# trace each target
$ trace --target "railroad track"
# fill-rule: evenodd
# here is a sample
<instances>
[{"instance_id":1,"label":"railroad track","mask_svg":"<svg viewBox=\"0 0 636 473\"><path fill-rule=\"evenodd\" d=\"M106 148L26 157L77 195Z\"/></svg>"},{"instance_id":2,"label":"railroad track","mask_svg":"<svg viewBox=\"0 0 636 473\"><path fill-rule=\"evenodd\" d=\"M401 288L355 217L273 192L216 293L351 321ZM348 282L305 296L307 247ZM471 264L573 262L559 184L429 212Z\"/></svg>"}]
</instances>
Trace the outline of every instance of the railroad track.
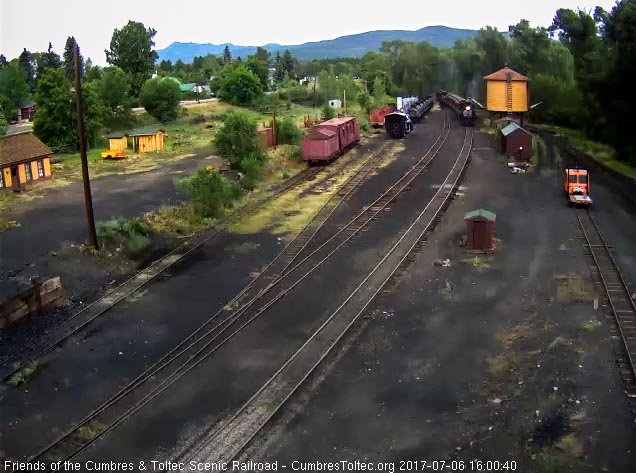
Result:
<instances>
[{"instance_id":1,"label":"railroad track","mask_svg":"<svg viewBox=\"0 0 636 473\"><path fill-rule=\"evenodd\" d=\"M254 438L269 422L329 354L382 290L406 268L441 219L444 212L450 204L466 171L469 162L472 145L473 130L466 128L463 146L443 184L411 225L379 262L337 309L257 392L227 421L213 431L205 432L198 437L194 448L190 448L176 456L174 462L221 462L229 464L240 456Z\"/></svg>"},{"instance_id":2,"label":"railroad track","mask_svg":"<svg viewBox=\"0 0 636 473\"><path fill-rule=\"evenodd\" d=\"M603 236L592 214L590 209L576 209L576 217L583 235L585 254L593 261L592 273L596 283L603 288L605 295L605 302L604 307L615 323L617 337L620 341L616 360L625 386L625 390L632 413L636 422L636 306L629 287L613 255L610 247Z\"/></svg>"},{"instance_id":3,"label":"railroad track","mask_svg":"<svg viewBox=\"0 0 636 473\"><path fill-rule=\"evenodd\" d=\"M17 354L3 361L0 365L0 378L4 382L21 369L24 365L49 353L66 340L129 296L134 293L175 264L180 261L233 224L263 206L277 196L316 176L324 168L312 167L307 169L272 189L270 193L255 202L247 204L219 222L213 227L195 235L181 245L130 278L105 295L76 313L59 326L51 333L46 335L31 343Z\"/></svg>"},{"instance_id":4,"label":"railroad track","mask_svg":"<svg viewBox=\"0 0 636 473\"><path fill-rule=\"evenodd\" d=\"M289 280L289 275L303 263L288 269L299 254L310 243L311 239L333 213L341 202L349 196L375 167L384 149L371 156L361 170L347 181L341 188L323 207L314 218L262 273L224 307L229 308L237 305L249 295L253 297L233 312L222 309L213 315L185 340L175 347L152 366L62 435L31 457L28 461L49 460L62 461L72 458L120 425L187 373L214 353L303 280L362 229L362 225L355 225L356 231L346 232L347 228L363 217L367 224L395 199L397 186L403 192L426 167L422 165L424 161L428 164L442 147L450 132L450 123L445 121L443 131L428 152L392 186L379 197L374 203L354 217L348 224L302 261L307 261L336 238L341 237L335 248L331 247L326 256L322 254L298 281L293 281L272 297L264 299L273 287ZM90 439L76 435L82 428L91 425L107 426ZM256 312L237 328L230 330L252 306L256 308ZM207 328L215 321L219 321L214 326ZM381 207L373 205L382 201ZM186 359L175 367L178 361Z\"/></svg>"}]
</instances>

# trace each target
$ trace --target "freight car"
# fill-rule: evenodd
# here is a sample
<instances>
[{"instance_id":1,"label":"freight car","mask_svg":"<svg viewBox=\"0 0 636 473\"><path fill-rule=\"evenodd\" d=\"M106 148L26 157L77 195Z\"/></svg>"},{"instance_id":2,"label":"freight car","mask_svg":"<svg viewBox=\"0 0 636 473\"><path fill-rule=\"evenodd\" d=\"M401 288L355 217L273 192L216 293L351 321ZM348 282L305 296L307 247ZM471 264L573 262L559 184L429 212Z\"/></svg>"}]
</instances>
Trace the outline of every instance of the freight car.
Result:
<instances>
[{"instance_id":1,"label":"freight car","mask_svg":"<svg viewBox=\"0 0 636 473\"><path fill-rule=\"evenodd\" d=\"M459 119L461 124L467 126L474 126L476 119L475 105L471 99L467 99L445 91L441 91L437 93L437 98L441 105L443 105L451 109L456 114Z\"/></svg>"},{"instance_id":2,"label":"freight car","mask_svg":"<svg viewBox=\"0 0 636 473\"><path fill-rule=\"evenodd\" d=\"M385 125L386 133L394 138L402 138L408 135L413 129L413 124L408 114L401 112L393 112L385 116Z\"/></svg>"},{"instance_id":3,"label":"freight car","mask_svg":"<svg viewBox=\"0 0 636 473\"><path fill-rule=\"evenodd\" d=\"M409 115L413 121L418 121L432 108L433 104L433 98L430 96L428 96L423 99L416 102L410 107Z\"/></svg>"},{"instance_id":4,"label":"freight car","mask_svg":"<svg viewBox=\"0 0 636 473\"><path fill-rule=\"evenodd\" d=\"M343 154L349 149L360 143L360 127L354 117L343 117L329 120L317 125L308 135L304 137L302 143L303 159L309 163L328 162Z\"/></svg>"},{"instance_id":5,"label":"freight car","mask_svg":"<svg viewBox=\"0 0 636 473\"><path fill-rule=\"evenodd\" d=\"M386 105L381 108L372 110L370 113L369 120L371 126L375 128L384 126L384 120L386 115L395 111L396 111L396 107L392 105Z\"/></svg>"}]
</instances>

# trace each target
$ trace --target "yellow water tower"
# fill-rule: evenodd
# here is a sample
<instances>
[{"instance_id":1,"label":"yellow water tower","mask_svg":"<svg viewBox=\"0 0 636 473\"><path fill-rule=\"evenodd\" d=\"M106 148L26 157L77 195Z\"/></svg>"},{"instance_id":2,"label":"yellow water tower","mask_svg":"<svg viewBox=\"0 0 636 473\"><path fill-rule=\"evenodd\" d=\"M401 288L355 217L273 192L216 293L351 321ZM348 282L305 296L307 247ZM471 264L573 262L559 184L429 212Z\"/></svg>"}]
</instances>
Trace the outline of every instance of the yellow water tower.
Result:
<instances>
[{"instance_id":1,"label":"yellow water tower","mask_svg":"<svg viewBox=\"0 0 636 473\"><path fill-rule=\"evenodd\" d=\"M504 68L485 77L487 96L487 110L496 117L518 118L521 122L523 118L523 113L527 112L529 108L529 103L528 78L525 76L505 66Z\"/></svg>"}]
</instances>

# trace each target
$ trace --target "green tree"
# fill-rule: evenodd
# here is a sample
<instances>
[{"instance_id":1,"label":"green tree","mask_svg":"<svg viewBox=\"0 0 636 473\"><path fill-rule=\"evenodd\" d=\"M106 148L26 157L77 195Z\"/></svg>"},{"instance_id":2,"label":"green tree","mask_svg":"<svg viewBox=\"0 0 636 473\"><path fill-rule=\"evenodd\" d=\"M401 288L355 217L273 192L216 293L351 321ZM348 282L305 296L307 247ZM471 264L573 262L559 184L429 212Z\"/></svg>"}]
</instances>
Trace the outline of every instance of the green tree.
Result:
<instances>
[{"instance_id":1,"label":"green tree","mask_svg":"<svg viewBox=\"0 0 636 473\"><path fill-rule=\"evenodd\" d=\"M632 140L631 122L628 118L636 106L636 92L631 82L636 72L636 0L623 0L615 5L608 15L599 15L598 10L596 17L602 16L606 18L603 30L605 40L609 48L610 65L608 77L599 94L605 101L606 111L611 131L608 130L608 135L613 142L619 158L627 161L636 166L636 143Z\"/></svg>"},{"instance_id":2,"label":"green tree","mask_svg":"<svg viewBox=\"0 0 636 473\"><path fill-rule=\"evenodd\" d=\"M257 127L256 122L243 112L230 112L223 117L223 124L216 133L215 142L216 153L229 160L231 166L235 169L242 169L241 165L244 160L253 159L262 162L265 158L259 141L257 137Z\"/></svg>"},{"instance_id":3,"label":"green tree","mask_svg":"<svg viewBox=\"0 0 636 473\"><path fill-rule=\"evenodd\" d=\"M74 82L74 55L76 46L76 42L74 37L68 36L66 42L63 55L63 65L67 79ZM83 78L84 74L84 60L81 54L79 56L80 68L79 66L80 73Z\"/></svg>"},{"instance_id":4,"label":"green tree","mask_svg":"<svg viewBox=\"0 0 636 473\"><path fill-rule=\"evenodd\" d=\"M98 84L91 82L84 82L82 86L82 95L84 114L84 120L85 132L87 139L88 145L92 147L97 146L99 133L104 127L110 115L108 107L105 106L99 95L98 88ZM75 120L77 120L76 115L76 106L74 109Z\"/></svg>"},{"instance_id":5,"label":"green tree","mask_svg":"<svg viewBox=\"0 0 636 473\"><path fill-rule=\"evenodd\" d=\"M325 101L332 100L338 98L339 90L338 81L333 71L333 67L331 67L329 72L325 70L320 73L318 80L321 93Z\"/></svg>"},{"instance_id":6,"label":"green tree","mask_svg":"<svg viewBox=\"0 0 636 473\"><path fill-rule=\"evenodd\" d=\"M153 49L155 45L153 39L157 32L152 28L146 28L143 23L130 21L121 29L115 29L110 43L110 50L105 50L107 62L120 68L129 75L131 86L131 93L132 97L138 97L142 87L154 71L154 65L158 55Z\"/></svg>"},{"instance_id":7,"label":"green tree","mask_svg":"<svg viewBox=\"0 0 636 473\"><path fill-rule=\"evenodd\" d=\"M154 78L148 81L143 85L139 99L141 104L151 116L159 121L164 122L175 120L178 116L180 95L180 89L178 83L171 79Z\"/></svg>"},{"instance_id":8,"label":"green tree","mask_svg":"<svg viewBox=\"0 0 636 473\"><path fill-rule=\"evenodd\" d=\"M228 45L226 45L224 49L223 54L222 61L224 65L228 65L232 63L232 55L229 49Z\"/></svg>"},{"instance_id":9,"label":"green tree","mask_svg":"<svg viewBox=\"0 0 636 473\"><path fill-rule=\"evenodd\" d=\"M7 132L8 126L7 121L4 115L0 111L0 137L5 136Z\"/></svg>"},{"instance_id":10,"label":"green tree","mask_svg":"<svg viewBox=\"0 0 636 473\"><path fill-rule=\"evenodd\" d=\"M0 107L6 117L11 118L17 115L17 109L20 102L29 96L26 74L22 68L13 62L0 69Z\"/></svg>"},{"instance_id":11,"label":"green tree","mask_svg":"<svg viewBox=\"0 0 636 473\"><path fill-rule=\"evenodd\" d=\"M88 81L97 81L101 79L102 73L102 67L97 65L93 65L92 61L89 57L86 61L84 68L84 72L82 74L83 78Z\"/></svg>"},{"instance_id":12,"label":"green tree","mask_svg":"<svg viewBox=\"0 0 636 473\"><path fill-rule=\"evenodd\" d=\"M298 128L294 122L290 117L285 117L276 122L276 143L280 145L285 144L298 144L303 133Z\"/></svg>"},{"instance_id":13,"label":"green tree","mask_svg":"<svg viewBox=\"0 0 636 473\"><path fill-rule=\"evenodd\" d=\"M274 68L275 66L274 79L276 81L282 81L284 77L285 73L285 72L282 61L279 50L278 52L277 50L276 55L274 61Z\"/></svg>"},{"instance_id":14,"label":"green tree","mask_svg":"<svg viewBox=\"0 0 636 473\"><path fill-rule=\"evenodd\" d=\"M249 69L243 65L237 65L224 68L218 79L218 85L217 94L220 99L232 104L247 106L252 105L262 94L263 89L261 80Z\"/></svg>"},{"instance_id":15,"label":"green tree","mask_svg":"<svg viewBox=\"0 0 636 473\"><path fill-rule=\"evenodd\" d=\"M357 96L357 100L362 109L368 114L370 112L371 106L371 98L369 94L366 90L360 90Z\"/></svg>"},{"instance_id":16,"label":"green tree","mask_svg":"<svg viewBox=\"0 0 636 473\"><path fill-rule=\"evenodd\" d=\"M104 69L102 76L98 83L98 91L101 99L109 112L109 116L107 123L111 129L122 128L130 126L132 119L131 101L129 96L130 88L130 83L127 75L118 67L112 66Z\"/></svg>"},{"instance_id":17,"label":"green tree","mask_svg":"<svg viewBox=\"0 0 636 473\"><path fill-rule=\"evenodd\" d=\"M46 71L39 81L35 100L38 106L38 111L35 117L33 129L35 134L50 147L67 150L76 149L77 143L77 132L76 109L74 95L71 90L71 83L66 77L64 71L60 69L51 69Z\"/></svg>"},{"instance_id":18,"label":"green tree","mask_svg":"<svg viewBox=\"0 0 636 473\"><path fill-rule=\"evenodd\" d=\"M158 71L166 73L166 75L170 74L173 70L173 65L171 61L169 60L165 60L165 59L160 62L160 63L158 67Z\"/></svg>"},{"instance_id":19,"label":"green tree","mask_svg":"<svg viewBox=\"0 0 636 473\"><path fill-rule=\"evenodd\" d=\"M18 59L19 66L22 68L25 73L27 84L30 92L34 90L35 80L35 73L34 62L31 54L25 47Z\"/></svg>"},{"instance_id":20,"label":"green tree","mask_svg":"<svg viewBox=\"0 0 636 473\"><path fill-rule=\"evenodd\" d=\"M259 79L262 85L263 89L267 89L269 85L269 73L267 63L251 55L246 62L246 67L256 75Z\"/></svg>"},{"instance_id":21,"label":"green tree","mask_svg":"<svg viewBox=\"0 0 636 473\"><path fill-rule=\"evenodd\" d=\"M373 85L373 94L374 102L376 106L380 106L384 105L385 98L387 93L385 80L383 75L377 75L374 80Z\"/></svg>"},{"instance_id":22,"label":"green tree","mask_svg":"<svg viewBox=\"0 0 636 473\"><path fill-rule=\"evenodd\" d=\"M256 48L255 57L255 58L268 64L271 58L271 54L264 48L260 46Z\"/></svg>"},{"instance_id":23,"label":"green tree","mask_svg":"<svg viewBox=\"0 0 636 473\"><path fill-rule=\"evenodd\" d=\"M294 61L290 52L287 48L282 56L281 63L284 73L288 74L290 78L294 78Z\"/></svg>"},{"instance_id":24,"label":"green tree","mask_svg":"<svg viewBox=\"0 0 636 473\"><path fill-rule=\"evenodd\" d=\"M510 60L510 44L506 38L495 28L488 26L481 29L475 39L475 45L483 51L483 68L479 73L488 74L494 72L504 67Z\"/></svg>"},{"instance_id":25,"label":"green tree","mask_svg":"<svg viewBox=\"0 0 636 473\"><path fill-rule=\"evenodd\" d=\"M36 84L37 86L37 81L43 74L46 70L51 69L56 69L62 67L62 63L61 59L59 55L53 51L51 42L49 42L48 49L46 53L41 53L36 61Z\"/></svg>"}]
</instances>

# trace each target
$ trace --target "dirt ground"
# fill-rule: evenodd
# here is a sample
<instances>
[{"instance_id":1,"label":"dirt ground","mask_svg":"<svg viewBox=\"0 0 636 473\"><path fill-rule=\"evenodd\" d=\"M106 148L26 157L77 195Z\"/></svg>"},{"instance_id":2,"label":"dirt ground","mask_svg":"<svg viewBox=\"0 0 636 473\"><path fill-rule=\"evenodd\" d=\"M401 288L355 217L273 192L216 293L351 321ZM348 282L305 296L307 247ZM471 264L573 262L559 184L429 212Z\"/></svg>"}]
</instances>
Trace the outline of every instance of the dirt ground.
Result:
<instances>
[{"instance_id":1,"label":"dirt ground","mask_svg":"<svg viewBox=\"0 0 636 473\"><path fill-rule=\"evenodd\" d=\"M511 175L489 145L488 137L479 133L464 186L426 246L393 290L375 303L342 344L247 452L249 460L402 460L445 459L514 460L521 472L591 471L633 472L636 466L635 433L613 356L612 341L602 312L593 308L596 295L580 243L573 213L559 191L555 161L546 157L540 168L525 175ZM223 236L177 266L46 358L42 372L18 389L0 388L3 412L0 440L5 454L21 459L76 421L152 363L228 301L281 247L288 218L302 213L302 206L279 212L280 221L268 220ZM408 194L313 276L223 348L125 424L82 454L82 460L148 460L170 455L202 429L225 419L267 379L334 309L413 219L442 181L462 143L463 129L456 124L447 148L414 183ZM441 129L440 112L434 112L379 168L333 218L342 223L372 201L428 149ZM465 254L459 245L466 212L480 207L496 212L497 247L493 256ZM615 245L627 246L635 224L627 211L615 228L629 227ZM622 262L634 282L628 249ZM297 199L310 198L311 192L300 191ZM613 228L608 228L608 240L614 242ZM432 264L448 259L450 266ZM599 221L607 214L599 207Z\"/></svg>"},{"instance_id":2,"label":"dirt ground","mask_svg":"<svg viewBox=\"0 0 636 473\"><path fill-rule=\"evenodd\" d=\"M81 264L87 260L78 252L62 253L65 248L85 242L87 238L83 188L81 183L75 183L65 187L48 190L44 198L18 204L9 217L20 222L20 226L0 233L0 294L9 294L28 281L31 276L38 275L45 277L60 275L68 294L77 297L84 296L89 289L111 281L112 277L105 281L99 269L89 271ZM177 203L182 200L174 185L174 180L212 159L210 149L202 149L189 158L149 172L109 176L92 180L91 184L95 217L97 222L114 218L136 216L165 204ZM121 268L125 272L131 268Z\"/></svg>"},{"instance_id":3,"label":"dirt ground","mask_svg":"<svg viewBox=\"0 0 636 473\"><path fill-rule=\"evenodd\" d=\"M456 199L425 249L391 293L377 302L343 345L328 360L267 431L259 436L246 458L290 463L293 459L393 461L406 460L485 460L516 461L517 471L633 472L636 467L636 434L614 358L612 341L602 312L593 308L596 295L582 251L572 210L566 204L549 163L523 176L509 174L484 135L477 136L471 165L460 198ZM496 212L497 251L491 256L466 254L458 245L464 229L463 214L478 207ZM596 207L602 223L616 216L606 215L605 205ZM628 256L623 261L633 279L636 271ZM448 260L451 266L434 266L432 262ZM611 192L597 185L597 197ZM606 230L610 243L615 240L611 227ZM621 223L634 229L633 221L625 220Z\"/></svg>"}]
</instances>

